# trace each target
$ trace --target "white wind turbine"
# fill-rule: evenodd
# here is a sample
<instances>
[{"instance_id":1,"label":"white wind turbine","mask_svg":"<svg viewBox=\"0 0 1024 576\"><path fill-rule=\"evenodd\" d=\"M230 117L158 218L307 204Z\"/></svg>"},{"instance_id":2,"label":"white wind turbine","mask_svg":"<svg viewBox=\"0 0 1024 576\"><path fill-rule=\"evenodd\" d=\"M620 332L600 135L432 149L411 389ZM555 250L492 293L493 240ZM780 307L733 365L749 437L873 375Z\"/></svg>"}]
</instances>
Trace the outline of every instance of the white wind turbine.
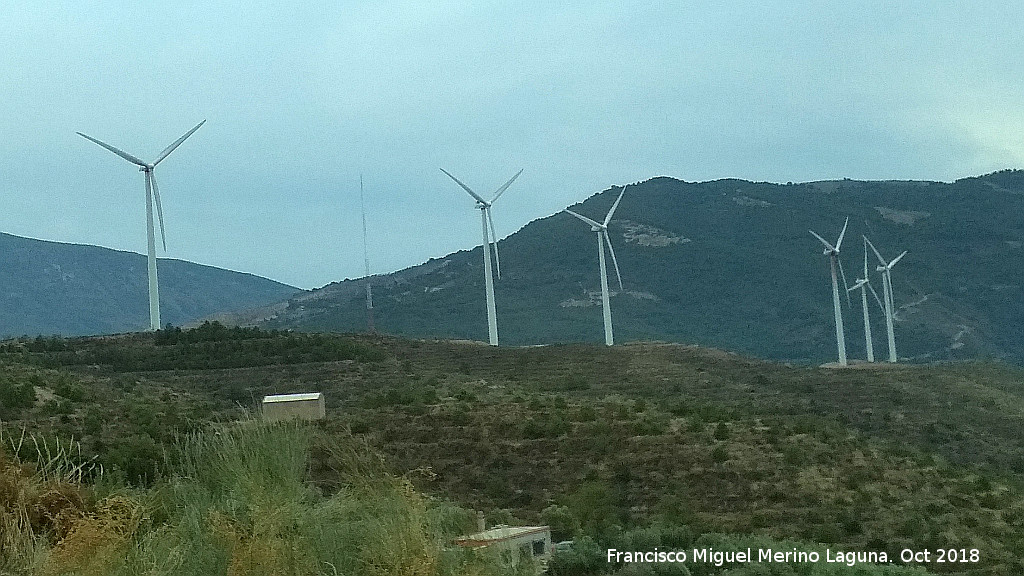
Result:
<instances>
[{"instance_id":1,"label":"white wind turbine","mask_svg":"<svg viewBox=\"0 0 1024 576\"><path fill-rule=\"evenodd\" d=\"M860 288L862 293L862 302L865 332L867 358L869 362L874 362L873 346L867 295L867 290L870 289L872 294L882 310L886 310L876 291L870 283L868 269L867 240L865 236L864 249L864 277L856 279L856 283L847 289L847 292L851 292Z\"/></svg>"},{"instance_id":2,"label":"white wind turbine","mask_svg":"<svg viewBox=\"0 0 1024 576\"><path fill-rule=\"evenodd\" d=\"M476 200L476 208L481 210L483 242L482 246L484 265L485 284L489 339L490 346L498 346L498 338L495 303L490 254L491 245L493 242L494 255L498 278L500 278L500 262L498 256L497 238L490 210L493 204L519 176L523 170L518 172L496 191L492 199L487 201L454 176L445 170L440 170L453 180ZM490 228L490 239L488 227Z\"/></svg>"},{"instance_id":3,"label":"white wind turbine","mask_svg":"<svg viewBox=\"0 0 1024 576\"><path fill-rule=\"evenodd\" d=\"M78 134L140 167L140 171L145 172L146 206L147 213L149 297L150 303L150 330L157 330L161 328L159 303L159 294L157 274L155 236L153 214L153 204L155 200L163 247L166 252L166 242L162 208L158 189L154 174L155 167L206 122L204 120L198 124L162 151L153 162L148 163L126 152L80 132Z\"/></svg>"},{"instance_id":4,"label":"white wind turbine","mask_svg":"<svg viewBox=\"0 0 1024 576\"><path fill-rule=\"evenodd\" d=\"M897 362L897 358L894 334L894 303L892 290L891 271L895 264L907 254L906 250L890 262L887 263L870 241L865 236L865 240L882 264L875 269L882 273L883 281L883 295L885 303L886 319L887 330L889 349L889 361L893 363Z\"/></svg>"},{"instance_id":5,"label":"white wind turbine","mask_svg":"<svg viewBox=\"0 0 1024 576\"><path fill-rule=\"evenodd\" d=\"M591 226L591 231L596 232L598 245L601 281L603 314L606 345L612 346L614 342L613 337L608 284L604 247L606 242L612 258L621 292L623 289L621 277L607 227L624 193L626 186L624 186L602 223L598 222L567 209L565 211Z\"/></svg>"},{"instance_id":6,"label":"white wind turbine","mask_svg":"<svg viewBox=\"0 0 1024 576\"><path fill-rule=\"evenodd\" d=\"M831 273L835 320L836 332L839 360L840 365L847 366L844 332L842 321L837 274L836 268L838 264L839 271L843 278L844 290L847 285L845 274L842 269L841 263L838 259L840 252L840 247L848 225L848 217L834 247L814 231L809 232L825 245L823 254L830 257ZM849 295L847 291L847 297L849 302Z\"/></svg>"}]
</instances>

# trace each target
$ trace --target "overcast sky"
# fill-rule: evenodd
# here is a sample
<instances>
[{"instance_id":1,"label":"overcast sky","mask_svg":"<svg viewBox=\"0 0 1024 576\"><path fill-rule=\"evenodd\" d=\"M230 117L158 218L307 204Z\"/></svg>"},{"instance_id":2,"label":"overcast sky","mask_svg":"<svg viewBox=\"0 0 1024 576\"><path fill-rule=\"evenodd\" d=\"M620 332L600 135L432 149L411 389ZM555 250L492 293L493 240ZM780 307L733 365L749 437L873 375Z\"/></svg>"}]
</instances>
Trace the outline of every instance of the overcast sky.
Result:
<instances>
[{"instance_id":1,"label":"overcast sky","mask_svg":"<svg viewBox=\"0 0 1024 576\"><path fill-rule=\"evenodd\" d=\"M1024 164L1024 5L1016 1L704 2L472 2L207 2L11 2L0 19L0 135L0 232L145 252L144 176L127 162L74 134L79 130L148 160L203 118L209 121L156 169L167 225L167 256L253 273L308 289L363 274L358 181L365 176L373 272L395 270L480 243L479 220L471 199L437 169L443 167L486 196L522 167L525 172L494 207L500 237L610 186L666 175L692 181L731 177L782 182L842 178L951 180Z\"/></svg>"}]
</instances>

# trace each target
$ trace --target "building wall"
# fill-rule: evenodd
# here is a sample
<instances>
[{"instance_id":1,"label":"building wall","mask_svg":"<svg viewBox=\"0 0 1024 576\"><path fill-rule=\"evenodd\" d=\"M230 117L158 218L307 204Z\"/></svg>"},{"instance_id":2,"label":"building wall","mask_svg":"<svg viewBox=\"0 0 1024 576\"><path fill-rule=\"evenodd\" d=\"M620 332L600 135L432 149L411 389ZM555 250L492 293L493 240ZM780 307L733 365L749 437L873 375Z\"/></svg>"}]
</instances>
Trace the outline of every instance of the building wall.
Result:
<instances>
[{"instance_id":1,"label":"building wall","mask_svg":"<svg viewBox=\"0 0 1024 576\"><path fill-rule=\"evenodd\" d=\"M325 408L323 398L316 400L308 400L262 403L263 417L264 421L273 422L294 418L305 420L315 420L325 418Z\"/></svg>"},{"instance_id":2,"label":"building wall","mask_svg":"<svg viewBox=\"0 0 1024 576\"><path fill-rule=\"evenodd\" d=\"M497 545L506 552L503 556L503 560L513 567L518 567L521 562L530 562L539 572L541 562L546 562L550 554L551 547L550 532L525 535L511 538ZM537 554L537 548L541 548L543 552Z\"/></svg>"},{"instance_id":3,"label":"building wall","mask_svg":"<svg viewBox=\"0 0 1024 576\"><path fill-rule=\"evenodd\" d=\"M526 561L531 563L535 569L539 572L550 556L552 548L550 529L529 531L525 534L495 539L483 539L481 533L466 537L460 541L460 545L475 548L488 548L497 550L502 561L510 567L517 567L521 562Z\"/></svg>"}]
</instances>

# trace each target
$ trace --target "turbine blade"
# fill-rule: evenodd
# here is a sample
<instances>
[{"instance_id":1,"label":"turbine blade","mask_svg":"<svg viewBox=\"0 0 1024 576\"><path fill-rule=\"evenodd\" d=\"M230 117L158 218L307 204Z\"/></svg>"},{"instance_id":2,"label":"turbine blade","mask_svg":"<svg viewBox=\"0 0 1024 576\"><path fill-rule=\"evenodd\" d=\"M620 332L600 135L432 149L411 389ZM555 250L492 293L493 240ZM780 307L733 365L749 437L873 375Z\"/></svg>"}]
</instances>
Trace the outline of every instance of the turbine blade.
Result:
<instances>
[{"instance_id":1,"label":"turbine blade","mask_svg":"<svg viewBox=\"0 0 1024 576\"><path fill-rule=\"evenodd\" d=\"M602 231L604 238L607 243L611 257L612 257L613 263L619 284L620 288L620 292L624 291L621 276L614 251L608 234L606 229Z\"/></svg>"},{"instance_id":2,"label":"turbine blade","mask_svg":"<svg viewBox=\"0 0 1024 576\"><path fill-rule=\"evenodd\" d=\"M848 302L848 307L852 308L852 302L849 295L848 283L847 282L841 261L837 256L833 256L837 260L842 278L843 282L844 288L846 288L846 294Z\"/></svg>"},{"instance_id":3,"label":"turbine blade","mask_svg":"<svg viewBox=\"0 0 1024 576\"><path fill-rule=\"evenodd\" d=\"M115 147L80 132L76 132L76 133L127 160L132 163L143 167L147 166L145 162L134 156Z\"/></svg>"},{"instance_id":4,"label":"turbine blade","mask_svg":"<svg viewBox=\"0 0 1024 576\"><path fill-rule=\"evenodd\" d=\"M490 209L486 208L487 216L491 231L491 240L493 244L496 268L497 278L501 279L500 262L498 255L498 241L492 216Z\"/></svg>"},{"instance_id":5,"label":"turbine blade","mask_svg":"<svg viewBox=\"0 0 1024 576\"><path fill-rule=\"evenodd\" d=\"M163 150L153 163L154 167L155 166L170 154L175 149L181 144L204 124L206 120L205 119L198 124L173 143Z\"/></svg>"},{"instance_id":6,"label":"turbine blade","mask_svg":"<svg viewBox=\"0 0 1024 576\"><path fill-rule=\"evenodd\" d=\"M484 205L488 205L488 203L465 184L459 180L451 174L442 168L441 171L443 172L453 180L479 202Z\"/></svg>"},{"instance_id":7,"label":"turbine blade","mask_svg":"<svg viewBox=\"0 0 1024 576\"><path fill-rule=\"evenodd\" d=\"M603 226L597 222L591 219L574 212L568 209L563 210L590 225L599 228L603 228Z\"/></svg>"},{"instance_id":8,"label":"turbine blade","mask_svg":"<svg viewBox=\"0 0 1024 576\"><path fill-rule=\"evenodd\" d=\"M497 200L522 173L524 169L522 169L513 176L513 177L497 190L494 196L491 201L492 204Z\"/></svg>"},{"instance_id":9,"label":"turbine blade","mask_svg":"<svg viewBox=\"0 0 1024 576\"><path fill-rule=\"evenodd\" d=\"M856 290L860 288L866 284L866 280L858 279L856 283L852 286L848 288L847 287L847 292L851 292Z\"/></svg>"},{"instance_id":10,"label":"turbine blade","mask_svg":"<svg viewBox=\"0 0 1024 576\"><path fill-rule=\"evenodd\" d=\"M623 186L622 190L616 200L613 204L604 221L604 225L607 226L611 220L612 216L617 208L627 186Z\"/></svg>"},{"instance_id":11,"label":"turbine blade","mask_svg":"<svg viewBox=\"0 0 1024 576\"><path fill-rule=\"evenodd\" d=\"M875 290L872 285L868 281L867 285L873 295L878 304L880 308L884 313L885 307L882 301Z\"/></svg>"},{"instance_id":12,"label":"turbine blade","mask_svg":"<svg viewBox=\"0 0 1024 576\"><path fill-rule=\"evenodd\" d=\"M835 247L836 251L839 251L843 239L848 225L849 217L847 217L844 223L844 226L838 239Z\"/></svg>"},{"instance_id":13,"label":"turbine blade","mask_svg":"<svg viewBox=\"0 0 1024 576\"><path fill-rule=\"evenodd\" d=\"M905 251L902 253L891 262L889 263L887 267L891 269L893 267L894 267L897 262L905 256L908 252L909 251Z\"/></svg>"},{"instance_id":14,"label":"turbine blade","mask_svg":"<svg viewBox=\"0 0 1024 576\"><path fill-rule=\"evenodd\" d=\"M887 262L885 260L880 254L871 242L865 235L864 238L868 245L875 254L879 260L882 266L886 266Z\"/></svg>"},{"instance_id":15,"label":"turbine blade","mask_svg":"<svg viewBox=\"0 0 1024 576\"><path fill-rule=\"evenodd\" d=\"M166 242L164 222L162 211L162 205L154 171L151 170L147 172L150 179L154 196L163 246L165 253L166 251Z\"/></svg>"},{"instance_id":16,"label":"turbine blade","mask_svg":"<svg viewBox=\"0 0 1024 576\"><path fill-rule=\"evenodd\" d=\"M813 231L809 230L810 233L827 247L830 251L836 251L836 249L827 241L822 237Z\"/></svg>"}]
</instances>

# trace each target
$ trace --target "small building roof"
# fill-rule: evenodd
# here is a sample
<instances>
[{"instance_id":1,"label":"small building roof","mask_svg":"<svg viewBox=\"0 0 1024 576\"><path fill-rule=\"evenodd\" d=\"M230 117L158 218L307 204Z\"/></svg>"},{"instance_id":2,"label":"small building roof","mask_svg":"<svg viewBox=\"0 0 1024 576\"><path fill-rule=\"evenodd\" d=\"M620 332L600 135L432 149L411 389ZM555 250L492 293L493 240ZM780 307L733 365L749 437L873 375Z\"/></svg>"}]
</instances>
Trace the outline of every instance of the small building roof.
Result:
<instances>
[{"instance_id":1,"label":"small building roof","mask_svg":"<svg viewBox=\"0 0 1024 576\"><path fill-rule=\"evenodd\" d=\"M472 547L476 547L487 546L499 542L528 535L544 533L550 531L550 526L523 526L519 527L499 526L488 530L456 539L456 543L463 546Z\"/></svg>"},{"instance_id":2,"label":"small building roof","mask_svg":"<svg viewBox=\"0 0 1024 576\"><path fill-rule=\"evenodd\" d=\"M322 398L323 394L319 392L315 393L301 393L277 395L269 395L264 397L263 403L269 403L284 402L299 401L318 400Z\"/></svg>"}]
</instances>

